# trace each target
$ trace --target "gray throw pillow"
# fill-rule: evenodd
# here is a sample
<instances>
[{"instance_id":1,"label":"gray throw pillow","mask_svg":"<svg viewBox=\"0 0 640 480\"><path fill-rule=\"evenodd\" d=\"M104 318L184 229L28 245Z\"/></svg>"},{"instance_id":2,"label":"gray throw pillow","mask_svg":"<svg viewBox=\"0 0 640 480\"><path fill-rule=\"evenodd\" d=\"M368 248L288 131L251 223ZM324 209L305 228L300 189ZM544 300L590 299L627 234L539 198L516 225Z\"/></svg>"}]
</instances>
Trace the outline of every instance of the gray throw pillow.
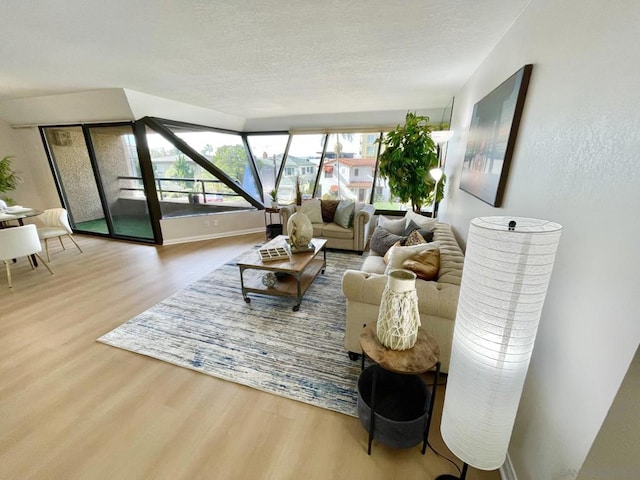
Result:
<instances>
[{"instance_id":1,"label":"gray throw pillow","mask_svg":"<svg viewBox=\"0 0 640 480\"><path fill-rule=\"evenodd\" d=\"M406 237L392 233L377 225L372 235L370 241L370 250L380 256L384 256L391 247L398 241L403 242L406 238Z\"/></svg>"},{"instance_id":2,"label":"gray throw pillow","mask_svg":"<svg viewBox=\"0 0 640 480\"><path fill-rule=\"evenodd\" d=\"M396 218L391 218L380 215L378 219L377 225L383 228L388 231L397 235L402 235L405 230L406 226L406 221L404 217Z\"/></svg>"},{"instance_id":3,"label":"gray throw pillow","mask_svg":"<svg viewBox=\"0 0 640 480\"><path fill-rule=\"evenodd\" d=\"M334 223L343 227L344 228L349 228L353 220L355 203L351 200L341 200L338 205L335 212L334 219Z\"/></svg>"}]
</instances>

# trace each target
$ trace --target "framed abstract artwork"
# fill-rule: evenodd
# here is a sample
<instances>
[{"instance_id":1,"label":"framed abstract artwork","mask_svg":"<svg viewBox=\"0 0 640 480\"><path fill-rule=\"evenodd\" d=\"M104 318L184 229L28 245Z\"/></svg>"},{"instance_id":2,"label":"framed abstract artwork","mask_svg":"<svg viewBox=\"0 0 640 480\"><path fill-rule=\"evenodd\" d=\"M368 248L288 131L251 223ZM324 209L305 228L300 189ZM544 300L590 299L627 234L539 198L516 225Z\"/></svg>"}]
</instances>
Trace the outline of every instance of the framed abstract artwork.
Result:
<instances>
[{"instance_id":1,"label":"framed abstract artwork","mask_svg":"<svg viewBox=\"0 0 640 480\"><path fill-rule=\"evenodd\" d=\"M496 207L501 205L511 158L514 150L519 124L523 109L527 89L533 65L527 64L478 102L474 106L461 176L460 188L483 201Z\"/></svg>"}]
</instances>

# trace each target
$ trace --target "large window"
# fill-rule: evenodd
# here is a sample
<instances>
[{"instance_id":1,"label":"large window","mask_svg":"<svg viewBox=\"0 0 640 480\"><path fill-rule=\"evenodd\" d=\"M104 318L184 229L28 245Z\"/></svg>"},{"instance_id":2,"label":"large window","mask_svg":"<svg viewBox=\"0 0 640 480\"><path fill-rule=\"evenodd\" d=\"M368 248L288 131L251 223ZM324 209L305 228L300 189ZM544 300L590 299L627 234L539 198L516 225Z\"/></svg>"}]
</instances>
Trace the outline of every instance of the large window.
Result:
<instances>
[{"instance_id":1,"label":"large window","mask_svg":"<svg viewBox=\"0 0 640 480\"><path fill-rule=\"evenodd\" d=\"M376 154L370 155L374 146L377 154L377 145L375 141L379 134L373 135L366 133L338 133L329 135L323 164L316 195L321 198L346 199L352 199L356 201L369 201L373 184L376 161Z\"/></svg>"},{"instance_id":2,"label":"large window","mask_svg":"<svg viewBox=\"0 0 640 480\"><path fill-rule=\"evenodd\" d=\"M242 139L240 135L220 132L214 130L178 127L169 125L169 129L188 144L192 148L198 152L229 177L247 193L256 199L260 199L259 185ZM204 171L201 178L215 178L211 173Z\"/></svg>"},{"instance_id":3,"label":"large window","mask_svg":"<svg viewBox=\"0 0 640 480\"><path fill-rule=\"evenodd\" d=\"M349 199L359 202L372 202L378 210L402 210L407 207L391 196L387 182L376 173L379 153L382 148L378 142L384 133L374 131L318 133L300 133L266 132L246 134L157 118L146 117L133 124L94 125L55 127L42 127L48 148L55 165L65 206L70 209L76 228L94 233L147 240L160 239L159 218L173 217L232 210L262 208L269 203L269 192L276 187L280 203L291 203L295 201L297 182L304 198ZM149 151L137 148L136 140L142 144L144 138ZM129 228L133 218L139 227L135 232ZM154 194L147 198L145 192Z\"/></svg>"},{"instance_id":4,"label":"large window","mask_svg":"<svg viewBox=\"0 0 640 480\"><path fill-rule=\"evenodd\" d=\"M218 179L161 135L148 128L147 133L147 140L153 168L156 189L163 217L181 216L230 209L251 207L247 201ZM209 148L206 143L199 146L201 150L209 152L216 151ZM192 137L184 140L191 145L196 140Z\"/></svg>"},{"instance_id":5,"label":"large window","mask_svg":"<svg viewBox=\"0 0 640 480\"><path fill-rule=\"evenodd\" d=\"M247 141L257 169L263 188L264 195L263 200L267 203L270 201L269 192L275 188L277 179L285 153L286 148L289 137L289 134L252 134L247 136ZM294 175L294 168L288 167L289 176Z\"/></svg>"},{"instance_id":6,"label":"large window","mask_svg":"<svg viewBox=\"0 0 640 480\"><path fill-rule=\"evenodd\" d=\"M378 170L376 170L376 178L372 202L376 209L381 210L405 210L411 207L401 203L397 198L396 198L391 195L387 180L381 177ZM384 145L380 145L380 153L384 152ZM377 143L375 147L379 147ZM377 162L376 164L376 169L377 169Z\"/></svg>"},{"instance_id":7,"label":"large window","mask_svg":"<svg viewBox=\"0 0 640 480\"><path fill-rule=\"evenodd\" d=\"M326 135L322 134L294 134L291 139L290 145L283 172L279 185L279 199L284 202L289 203L295 201L296 190L295 189L296 181L299 181L303 198L311 198L314 192L316 179Z\"/></svg>"}]
</instances>

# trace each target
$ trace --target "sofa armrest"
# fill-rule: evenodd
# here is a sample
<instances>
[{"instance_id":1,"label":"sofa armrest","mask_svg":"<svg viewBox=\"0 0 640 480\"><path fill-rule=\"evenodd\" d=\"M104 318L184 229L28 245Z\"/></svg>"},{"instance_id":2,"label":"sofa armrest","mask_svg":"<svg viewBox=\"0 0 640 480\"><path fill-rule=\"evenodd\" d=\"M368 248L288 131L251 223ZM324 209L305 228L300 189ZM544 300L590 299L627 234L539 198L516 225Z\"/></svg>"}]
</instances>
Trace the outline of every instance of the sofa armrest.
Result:
<instances>
[{"instance_id":1,"label":"sofa armrest","mask_svg":"<svg viewBox=\"0 0 640 480\"><path fill-rule=\"evenodd\" d=\"M456 285L439 283L434 281L416 280L416 291L418 298L419 310L422 315L429 315L454 320L456 315L460 287ZM387 275L375 274L357 270L346 270L343 275L342 288L347 301L351 301L379 306L381 301L383 291L387 283Z\"/></svg>"},{"instance_id":2,"label":"sofa armrest","mask_svg":"<svg viewBox=\"0 0 640 480\"><path fill-rule=\"evenodd\" d=\"M382 294L387 283L387 278L385 275L375 274L358 270L348 270L343 273L342 286L344 296L349 300L364 303L379 305Z\"/></svg>"},{"instance_id":3,"label":"sofa armrest","mask_svg":"<svg viewBox=\"0 0 640 480\"><path fill-rule=\"evenodd\" d=\"M287 226L288 220L292 214L296 212L296 205L292 204L290 205L280 206L280 212L282 220L282 226L283 224L282 231L283 235L288 235Z\"/></svg>"},{"instance_id":4,"label":"sofa armrest","mask_svg":"<svg viewBox=\"0 0 640 480\"><path fill-rule=\"evenodd\" d=\"M373 232L375 207L370 204L365 204L363 208L356 212L353 219L354 237L354 250L361 252L365 250L371 233Z\"/></svg>"}]
</instances>

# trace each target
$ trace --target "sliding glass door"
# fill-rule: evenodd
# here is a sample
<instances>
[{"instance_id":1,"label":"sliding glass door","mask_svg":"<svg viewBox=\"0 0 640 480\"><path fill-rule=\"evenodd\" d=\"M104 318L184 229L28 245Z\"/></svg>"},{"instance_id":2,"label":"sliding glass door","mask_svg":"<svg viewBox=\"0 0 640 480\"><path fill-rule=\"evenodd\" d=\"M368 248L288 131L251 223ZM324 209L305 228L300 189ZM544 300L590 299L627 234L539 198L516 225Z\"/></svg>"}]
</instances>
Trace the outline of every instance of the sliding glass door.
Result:
<instances>
[{"instance_id":1,"label":"sliding glass door","mask_svg":"<svg viewBox=\"0 0 640 480\"><path fill-rule=\"evenodd\" d=\"M136 143L131 124L105 126L86 126L44 127L42 131L50 152L53 170L58 181L58 187L64 203L69 212L74 231L149 242L154 241L154 234L146 197L142 182L141 169L137 153Z\"/></svg>"}]
</instances>

